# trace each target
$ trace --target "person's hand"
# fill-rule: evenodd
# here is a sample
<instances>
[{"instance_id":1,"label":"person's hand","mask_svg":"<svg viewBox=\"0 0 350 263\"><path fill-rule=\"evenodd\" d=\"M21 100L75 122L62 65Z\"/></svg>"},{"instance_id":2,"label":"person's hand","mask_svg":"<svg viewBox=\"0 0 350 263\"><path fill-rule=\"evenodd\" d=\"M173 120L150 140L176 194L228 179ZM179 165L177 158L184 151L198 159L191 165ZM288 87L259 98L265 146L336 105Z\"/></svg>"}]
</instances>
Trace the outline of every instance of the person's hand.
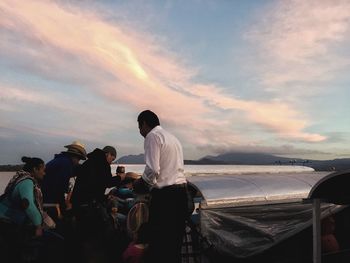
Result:
<instances>
[{"instance_id":1,"label":"person's hand","mask_svg":"<svg viewBox=\"0 0 350 263\"><path fill-rule=\"evenodd\" d=\"M39 237L43 235L43 228L40 224L39 226L36 226L35 233L35 237Z\"/></svg>"},{"instance_id":2,"label":"person's hand","mask_svg":"<svg viewBox=\"0 0 350 263\"><path fill-rule=\"evenodd\" d=\"M107 201L112 201L116 200L116 196L115 196L112 194L108 194L107 197Z\"/></svg>"}]
</instances>

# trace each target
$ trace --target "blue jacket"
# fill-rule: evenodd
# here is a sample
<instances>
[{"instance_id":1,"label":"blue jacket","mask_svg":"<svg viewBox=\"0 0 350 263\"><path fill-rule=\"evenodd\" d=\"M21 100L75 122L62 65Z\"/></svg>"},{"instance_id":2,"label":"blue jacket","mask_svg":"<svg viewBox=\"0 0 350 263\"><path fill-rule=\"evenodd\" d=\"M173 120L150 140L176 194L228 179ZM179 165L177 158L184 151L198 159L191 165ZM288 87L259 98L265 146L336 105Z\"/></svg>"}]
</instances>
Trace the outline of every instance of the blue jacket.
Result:
<instances>
[{"instance_id":1,"label":"blue jacket","mask_svg":"<svg viewBox=\"0 0 350 263\"><path fill-rule=\"evenodd\" d=\"M46 173L42 182L41 188L43 195L43 203L59 203L62 209L65 207L65 199L64 194L68 193L69 187L69 181L71 177L75 176L75 167L71 159L68 155L64 153L57 154L53 160L49 161L46 165Z\"/></svg>"}]
</instances>

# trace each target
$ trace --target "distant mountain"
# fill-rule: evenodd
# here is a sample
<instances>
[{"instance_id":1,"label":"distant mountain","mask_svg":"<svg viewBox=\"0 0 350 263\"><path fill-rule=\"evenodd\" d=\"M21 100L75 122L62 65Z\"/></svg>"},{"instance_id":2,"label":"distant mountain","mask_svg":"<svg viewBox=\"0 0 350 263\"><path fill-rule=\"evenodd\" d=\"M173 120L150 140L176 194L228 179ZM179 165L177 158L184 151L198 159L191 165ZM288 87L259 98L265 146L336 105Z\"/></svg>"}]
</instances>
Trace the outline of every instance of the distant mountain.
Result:
<instances>
[{"instance_id":1,"label":"distant mountain","mask_svg":"<svg viewBox=\"0 0 350 263\"><path fill-rule=\"evenodd\" d=\"M234 153L227 153L216 156L207 156L202 158L198 160L184 160L185 164L207 164L220 165L220 164L255 165L281 164L294 163L300 163L305 162L305 160L279 157L273 155L258 153L244 153L236 152ZM144 154L140 154L136 155L130 155L124 156L118 159L115 163L130 164L144 164Z\"/></svg>"},{"instance_id":2,"label":"distant mountain","mask_svg":"<svg viewBox=\"0 0 350 263\"><path fill-rule=\"evenodd\" d=\"M350 158L339 159L329 160L314 160L295 158L291 158L281 157L269 154L259 153L250 153L230 152L232 153L227 153L216 156L207 156L199 160L210 160L216 162L222 162L226 164L241 165L303 165L314 168L317 171L326 171L333 170L340 171L350 169Z\"/></svg>"},{"instance_id":3,"label":"distant mountain","mask_svg":"<svg viewBox=\"0 0 350 263\"><path fill-rule=\"evenodd\" d=\"M5 165L0 165L0 171L17 171L22 169L23 167L24 166L19 164L17 165L12 165L9 164Z\"/></svg>"},{"instance_id":4,"label":"distant mountain","mask_svg":"<svg viewBox=\"0 0 350 263\"><path fill-rule=\"evenodd\" d=\"M130 155L124 156L118 159L115 163L124 164L145 164L144 159L144 154L140 154L138 155ZM225 162L214 160L203 158L199 160L184 160L184 163L187 164L226 164Z\"/></svg>"},{"instance_id":5,"label":"distant mountain","mask_svg":"<svg viewBox=\"0 0 350 263\"><path fill-rule=\"evenodd\" d=\"M325 160L319 161L321 160L315 160L311 161L310 166L311 167L312 167L316 170L321 171L325 171L325 170L329 171L330 170L341 171L350 169L350 158L342 158L344 159Z\"/></svg>"},{"instance_id":6,"label":"distant mountain","mask_svg":"<svg viewBox=\"0 0 350 263\"><path fill-rule=\"evenodd\" d=\"M227 164L246 165L267 165L278 164L297 163L305 161L305 160L300 159L296 159L281 157L276 156L268 154L260 153L250 153L234 152L230 152L232 153L227 153L216 156L207 156L199 160L206 159L208 159L214 161L223 162Z\"/></svg>"},{"instance_id":7,"label":"distant mountain","mask_svg":"<svg viewBox=\"0 0 350 263\"><path fill-rule=\"evenodd\" d=\"M137 155L130 155L124 156L118 159L115 163L124 164L145 164L144 159L144 154L139 154Z\"/></svg>"},{"instance_id":8,"label":"distant mountain","mask_svg":"<svg viewBox=\"0 0 350 263\"><path fill-rule=\"evenodd\" d=\"M317 171L323 171L336 170L338 171L350 169L350 158L339 159L329 160L312 160L296 158L291 158L281 157L269 154L261 153L251 153L233 152L229 152L231 153L226 153L215 156L206 156L200 159L196 160L184 160L185 164L200 165L219 165L223 164L240 165L303 165L314 168ZM118 159L116 163L125 164L144 164L144 154L137 155L130 155L124 156Z\"/></svg>"},{"instance_id":9,"label":"distant mountain","mask_svg":"<svg viewBox=\"0 0 350 263\"><path fill-rule=\"evenodd\" d=\"M215 156L206 156L197 160L184 160L184 163L188 165L223 165L227 164L234 165L303 165L314 168L317 171L331 171L329 170L341 171L350 169L350 158L337 159L331 160L311 160L296 158L291 158L281 157L269 154L257 153L229 152L231 153L226 153ZM120 158L114 163L125 164L145 164L144 159L144 154L140 154L136 155L128 155ZM0 165L0 171L16 171L21 169L23 165L9 165Z\"/></svg>"}]
</instances>

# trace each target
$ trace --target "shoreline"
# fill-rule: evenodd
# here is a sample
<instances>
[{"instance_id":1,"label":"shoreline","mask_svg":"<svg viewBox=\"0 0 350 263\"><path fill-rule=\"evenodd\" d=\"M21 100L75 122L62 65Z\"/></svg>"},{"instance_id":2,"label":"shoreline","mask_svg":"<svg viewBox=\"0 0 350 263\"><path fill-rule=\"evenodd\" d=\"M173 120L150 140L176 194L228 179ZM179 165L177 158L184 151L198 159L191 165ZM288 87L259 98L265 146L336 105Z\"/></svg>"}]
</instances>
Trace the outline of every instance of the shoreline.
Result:
<instances>
[{"instance_id":1,"label":"shoreline","mask_svg":"<svg viewBox=\"0 0 350 263\"><path fill-rule=\"evenodd\" d=\"M0 165L0 172L10 172L17 171L22 169L23 165L22 164L20 165Z\"/></svg>"}]
</instances>

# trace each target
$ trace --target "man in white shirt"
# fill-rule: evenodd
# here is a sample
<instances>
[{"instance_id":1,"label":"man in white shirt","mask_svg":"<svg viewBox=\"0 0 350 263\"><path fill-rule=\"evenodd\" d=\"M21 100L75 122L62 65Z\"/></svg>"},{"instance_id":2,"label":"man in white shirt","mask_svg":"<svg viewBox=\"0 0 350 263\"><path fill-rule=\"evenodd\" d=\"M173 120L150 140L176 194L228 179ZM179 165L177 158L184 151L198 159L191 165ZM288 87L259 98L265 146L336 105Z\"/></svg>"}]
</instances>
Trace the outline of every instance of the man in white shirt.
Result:
<instances>
[{"instance_id":1,"label":"man in white shirt","mask_svg":"<svg viewBox=\"0 0 350 263\"><path fill-rule=\"evenodd\" d=\"M149 262L156 263L172 262L176 263L181 262L181 247L185 226L185 221L188 214L187 203L188 205L187 182L184 173L184 165L182 147L177 138L162 128L156 114L149 110L145 110L138 115L138 122L140 133L145 139L144 144L146 166L143 175L135 185L135 189L142 184L147 186L151 191L151 200L149 210L150 237L149 244Z\"/></svg>"}]
</instances>

